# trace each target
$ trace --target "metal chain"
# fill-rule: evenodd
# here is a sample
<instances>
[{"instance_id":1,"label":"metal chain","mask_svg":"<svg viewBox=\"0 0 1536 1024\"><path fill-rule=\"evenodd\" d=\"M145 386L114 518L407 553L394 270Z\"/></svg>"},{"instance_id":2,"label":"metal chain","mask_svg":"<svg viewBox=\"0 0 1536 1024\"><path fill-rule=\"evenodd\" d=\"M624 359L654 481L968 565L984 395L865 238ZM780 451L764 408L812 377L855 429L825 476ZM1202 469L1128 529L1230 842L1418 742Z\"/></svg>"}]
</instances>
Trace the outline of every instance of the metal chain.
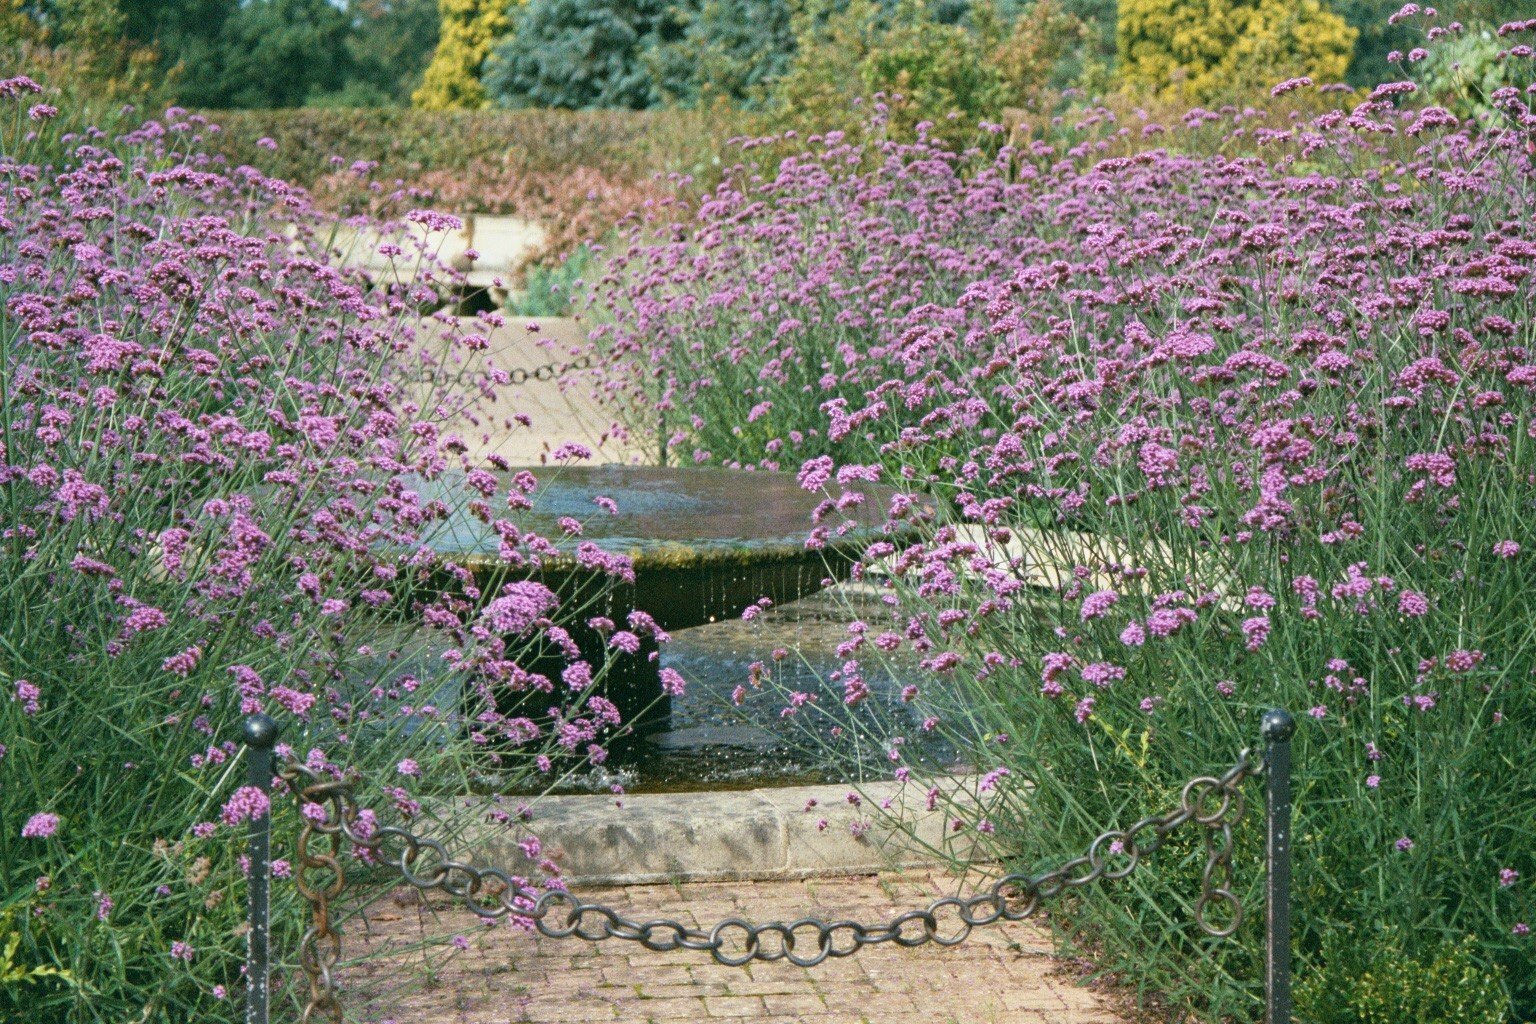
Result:
<instances>
[{"instance_id":1,"label":"metal chain","mask_svg":"<svg viewBox=\"0 0 1536 1024\"><path fill-rule=\"evenodd\" d=\"M563 376L567 373L591 368L594 364L594 358L589 352L568 363L549 363L530 369L519 368L509 371L510 383L514 385L521 385L529 380L546 381Z\"/></svg>"},{"instance_id":2,"label":"metal chain","mask_svg":"<svg viewBox=\"0 0 1536 1024\"><path fill-rule=\"evenodd\" d=\"M591 369L595 364L595 356L589 352L571 361L563 363L548 363L532 368L518 368L507 371L510 385L521 386L531 380L543 382L559 378L570 372ZM425 367L421 372L422 379L429 382L439 382L445 379L463 384L466 371L444 378L441 371Z\"/></svg>"},{"instance_id":3,"label":"metal chain","mask_svg":"<svg viewBox=\"0 0 1536 1024\"><path fill-rule=\"evenodd\" d=\"M343 849L392 866L409 885L421 890L438 890L459 899L475 914L489 920L514 915L531 921L539 933L549 938L626 939L658 952L684 949L710 953L717 962L730 966L781 959L805 968L855 953L864 946L892 942L904 947L959 944L973 928L1031 917L1047 899L1097 881L1124 879L1174 831L1192 822L1203 828L1206 854L1201 894L1194 906L1195 922L1209 935L1228 938L1243 922L1242 905L1232 890L1233 825L1245 812L1241 784L1264 770L1245 749L1225 775L1193 778L1182 789L1178 809L1096 837L1083 855L1039 876L1011 872L974 896L946 896L874 927L847 920L827 921L810 917L757 924L738 918L723 919L707 932L672 920L633 921L602 904L586 902L565 890L536 890L520 884L500 868L481 868L450 858L443 844L396 827L364 828L354 796L357 773L326 779L301 764L291 763L282 775L299 800L304 822L295 852L297 888L312 907L312 923L302 939L300 963L309 980L310 999L301 1021L343 1021L331 974L340 956L340 935L331 923L331 903L344 889ZM1224 907L1227 924L1213 924L1211 913Z\"/></svg>"}]
</instances>

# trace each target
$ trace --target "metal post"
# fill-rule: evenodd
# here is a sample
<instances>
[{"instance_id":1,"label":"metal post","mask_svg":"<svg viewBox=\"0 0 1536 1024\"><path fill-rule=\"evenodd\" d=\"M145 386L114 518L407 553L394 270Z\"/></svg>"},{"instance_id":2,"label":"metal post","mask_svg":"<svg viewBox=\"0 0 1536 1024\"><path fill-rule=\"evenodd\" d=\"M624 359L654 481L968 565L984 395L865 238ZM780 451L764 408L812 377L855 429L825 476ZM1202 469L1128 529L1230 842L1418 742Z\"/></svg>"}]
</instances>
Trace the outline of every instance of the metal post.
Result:
<instances>
[{"instance_id":1,"label":"metal post","mask_svg":"<svg viewBox=\"0 0 1536 1024\"><path fill-rule=\"evenodd\" d=\"M247 885L248 901L248 953L246 965L246 1024L269 1024L270 830L270 813L264 813L250 821L248 844L249 872ZM248 751L248 784L270 797L273 774L273 752L280 730L277 722L265 714L257 713L245 718L242 727L243 738Z\"/></svg>"},{"instance_id":2,"label":"metal post","mask_svg":"<svg viewBox=\"0 0 1536 1024\"><path fill-rule=\"evenodd\" d=\"M1261 723L1261 734L1265 747L1264 774L1266 782L1266 822L1267 844L1266 869L1266 952L1265 972L1266 1024L1291 1024L1292 1012L1291 983L1291 920L1290 916L1291 856L1291 740L1296 728L1295 719L1283 709L1266 712Z\"/></svg>"}]
</instances>

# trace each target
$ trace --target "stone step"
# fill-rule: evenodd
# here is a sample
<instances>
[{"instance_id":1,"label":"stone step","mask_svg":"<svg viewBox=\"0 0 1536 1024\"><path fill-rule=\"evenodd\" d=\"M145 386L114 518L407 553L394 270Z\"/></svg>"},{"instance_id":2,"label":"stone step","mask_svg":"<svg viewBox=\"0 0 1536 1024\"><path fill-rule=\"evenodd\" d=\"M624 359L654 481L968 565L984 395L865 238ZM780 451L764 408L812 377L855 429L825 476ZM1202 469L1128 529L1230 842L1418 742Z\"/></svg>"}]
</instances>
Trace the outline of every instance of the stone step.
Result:
<instances>
[{"instance_id":1,"label":"stone step","mask_svg":"<svg viewBox=\"0 0 1536 1024\"><path fill-rule=\"evenodd\" d=\"M927 784L887 782L852 787L841 785L778 787L743 791L546 797L538 801L529 825L501 825L487 820L492 805L487 797L457 803L447 826L455 855L479 866L494 865L513 872L535 873L518 842L537 834L544 856L557 862L568 885L625 885L707 881L799 879L820 876L860 874L925 867L953 858L966 861L978 853L969 835L952 833L943 810L926 810ZM945 790L975 801L975 776L957 776L939 782ZM517 799L507 797L498 806L504 810ZM847 798L856 792L858 806Z\"/></svg>"}]
</instances>

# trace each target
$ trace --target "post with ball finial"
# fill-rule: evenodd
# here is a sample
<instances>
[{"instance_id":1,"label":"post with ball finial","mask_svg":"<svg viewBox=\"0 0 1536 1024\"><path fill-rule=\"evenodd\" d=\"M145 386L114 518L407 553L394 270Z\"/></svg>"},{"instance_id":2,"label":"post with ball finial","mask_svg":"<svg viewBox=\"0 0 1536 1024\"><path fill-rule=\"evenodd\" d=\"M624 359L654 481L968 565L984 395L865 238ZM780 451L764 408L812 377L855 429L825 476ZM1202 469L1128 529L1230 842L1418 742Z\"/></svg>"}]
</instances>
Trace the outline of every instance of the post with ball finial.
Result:
<instances>
[{"instance_id":1,"label":"post with ball finial","mask_svg":"<svg viewBox=\"0 0 1536 1024\"><path fill-rule=\"evenodd\" d=\"M1265 1024L1290 1024L1292 1011L1291 982L1291 779L1292 759L1290 742L1296 728L1295 719L1283 709L1266 712L1261 723L1261 734L1264 744L1264 773L1266 785L1266 897Z\"/></svg>"},{"instance_id":2,"label":"post with ball finial","mask_svg":"<svg viewBox=\"0 0 1536 1024\"><path fill-rule=\"evenodd\" d=\"M248 784L268 798L260 813L250 819L248 845L249 872L247 884L248 904L248 951L246 967L246 1024L269 1024L270 972L269 950L270 926L270 797L273 774L273 752L280 730L277 722L266 714L256 713L246 717L242 724L242 734L248 757Z\"/></svg>"}]
</instances>

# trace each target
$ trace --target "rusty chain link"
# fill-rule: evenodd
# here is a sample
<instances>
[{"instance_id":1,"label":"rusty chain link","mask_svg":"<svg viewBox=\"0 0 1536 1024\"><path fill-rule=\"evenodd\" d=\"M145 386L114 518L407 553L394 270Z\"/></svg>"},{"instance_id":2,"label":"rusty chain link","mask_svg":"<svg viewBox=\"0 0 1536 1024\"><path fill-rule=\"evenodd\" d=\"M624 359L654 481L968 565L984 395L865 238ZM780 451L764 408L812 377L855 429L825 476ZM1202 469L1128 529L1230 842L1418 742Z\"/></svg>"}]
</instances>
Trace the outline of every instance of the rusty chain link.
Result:
<instances>
[{"instance_id":1,"label":"rusty chain link","mask_svg":"<svg viewBox=\"0 0 1536 1024\"><path fill-rule=\"evenodd\" d=\"M1243 782L1263 771L1246 750L1224 775L1193 778L1184 785L1177 809L1098 836L1084 854L1040 875L1010 873L971 897L946 896L873 927L849 920L827 921L810 917L757 924L738 918L723 919L707 932L672 920L631 921L603 904L589 903L562 889L530 889L499 868L481 868L451 859L443 843L394 827L367 827L353 796L359 777L325 778L299 763L289 763L282 776L298 800L304 822L295 851L297 886L312 908L312 921L301 942L300 964L309 980L310 997L301 1022L343 1021L331 972L340 958L340 933L332 926L332 904L346 885L342 857L354 854L389 865L408 884L420 890L438 890L459 899L477 916L493 919L514 915L530 921L540 934L551 938L626 939L655 951L684 949L710 953L717 962L729 966L786 960L803 968L853 954L864 946L890 942L910 948L932 942L948 947L963 941L973 928L1031 917L1047 899L1097 881L1124 879L1174 831L1192 822L1203 828L1206 861L1194 914L1200 929L1215 937L1230 937L1243 922L1242 905L1232 890L1233 825L1244 814ZM1212 923L1212 911L1225 907L1226 925Z\"/></svg>"}]
</instances>

